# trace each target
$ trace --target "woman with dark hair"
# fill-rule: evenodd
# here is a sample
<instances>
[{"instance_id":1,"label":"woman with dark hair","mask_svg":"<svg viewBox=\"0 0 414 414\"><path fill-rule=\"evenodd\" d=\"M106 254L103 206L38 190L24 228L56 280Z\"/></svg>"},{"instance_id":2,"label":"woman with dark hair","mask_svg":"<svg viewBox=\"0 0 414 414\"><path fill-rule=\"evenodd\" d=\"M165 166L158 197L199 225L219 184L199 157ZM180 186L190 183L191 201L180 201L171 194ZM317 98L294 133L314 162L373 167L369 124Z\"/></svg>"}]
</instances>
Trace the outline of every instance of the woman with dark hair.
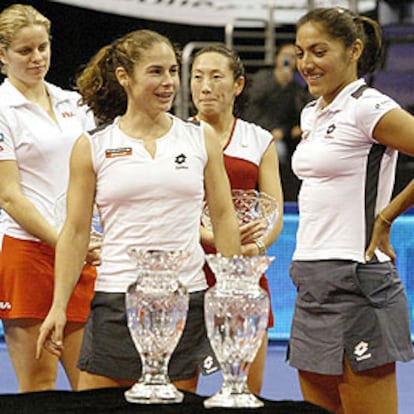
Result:
<instances>
[{"instance_id":1,"label":"woman with dark hair","mask_svg":"<svg viewBox=\"0 0 414 414\"><path fill-rule=\"evenodd\" d=\"M414 155L414 118L394 101L377 90L368 87L362 77L375 70L381 55L381 33L378 24L370 18L356 15L343 8L318 8L309 12L298 21L296 38L297 66L315 100L304 108L301 115L302 140L297 147L292 160L293 171L302 181L299 197L299 224L296 247L290 272L298 293L291 331L288 360L297 369L304 398L338 413L360 414L397 413L396 361L410 361L413 357L406 295L396 269L389 256L377 249L371 260L365 260L365 251L369 244L375 217L389 202L392 192L398 151Z\"/></svg>"},{"instance_id":2,"label":"woman with dark hair","mask_svg":"<svg viewBox=\"0 0 414 414\"><path fill-rule=\"evenodd\" d=\"M40 331L37 353L39 357L43 346L53 354L60 355L66 305L77 279L89 236L86 230L91 219L94 200L100 212L104 232L101 257L90 314L86 327L79 361L81 389L133 385L139 377L141 370L140 358L128 330L125 306L125 294L129 285L136 280L136 266L127 253L132 247L138 250L185 250L190 255L178 272L180 280L190 293L190 303L184 332L172 356L169 367L169 376L178 388L196 392L199 365L211 351L204 324L204 294L207 287L203 271L204 255L200 242L199 225L204 197L208 202L218 250L223 256L240 253L240 236L222 156L213 130L207 126L184 121L168 113L179 86L179 66L176 52L169 39L153 31L139 30L127 34L113 43L102 48L90 61L78 78L77 85L85 103L92 108L98 119L111 122L93 132L82 135L75 144L71 160L71 173L68 194L68 215L57 244L55 292L52 307Z\"/></svg>"},{"instance_id":3,"label":"woman with dark hair","mask_svg":"<svg viewBox=\"0 0 414 414\"><path fill-rule=\"evenodd\" d=\"M283 197L280 183L278 157L273 137L270 132L254 124L245 121L237 117L236 102L242 93L245 85L245 76L244 67L237 53L220 44L213 44L198 51L193 60L191 75L191 89L193 102L197 110L195 119L207 122L216 132L219 144L223 152L226 169L232 189L255 190L263 191L278 201L279 216L271 231L264 235L260 223L254 222L240 227L242 254L250 256L264 254L266 250L276 239L282 230L283 220ZM253 393L260 394L262 386L267 347L267 335L265 335L256 357L249 369L248 386ZM201 227L201 239L206 253L215 253L215 238L213 232ZM214 276L206 263L205 270L209 287L215 283ZM260 282L262 287L268 292L270 297L268 282L264 274ZM273 326L273 315L270 307L269 327Z\"/></svg>"}]
</instances>

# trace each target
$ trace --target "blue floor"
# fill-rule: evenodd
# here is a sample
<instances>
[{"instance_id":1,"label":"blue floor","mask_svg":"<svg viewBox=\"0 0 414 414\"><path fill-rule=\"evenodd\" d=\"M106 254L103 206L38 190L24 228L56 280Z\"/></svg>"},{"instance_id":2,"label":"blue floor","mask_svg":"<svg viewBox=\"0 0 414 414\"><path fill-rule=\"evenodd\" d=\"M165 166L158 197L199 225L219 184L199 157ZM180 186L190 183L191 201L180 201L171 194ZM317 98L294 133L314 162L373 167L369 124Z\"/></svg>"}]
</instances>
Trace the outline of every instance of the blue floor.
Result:
<instances>
[{"instance_id":1,"label":"blue floor","mask_svg":"<svg viewBox=\"0 0 414 414\"><path fill-rule=\"evenodd\" d=\"M285 363L286 345L283 343L271 343L269 346L262 393L262 397L273 400L302 400L301 396L295 370ZM399 414L414 414L414 389L413 385L414 373L414 361L407 363L398 363L397 368L397 375L399 391ZM17 383L4 342L0 342L0 393L16 393L17 389ZM199 385L198 394L207 396L211 395L220 389L222 379L220 372L206 377L201 377ZM57 385L57 389L69 389L68 383L62 370L59 370Z\"/></svg>"}]
</instances>

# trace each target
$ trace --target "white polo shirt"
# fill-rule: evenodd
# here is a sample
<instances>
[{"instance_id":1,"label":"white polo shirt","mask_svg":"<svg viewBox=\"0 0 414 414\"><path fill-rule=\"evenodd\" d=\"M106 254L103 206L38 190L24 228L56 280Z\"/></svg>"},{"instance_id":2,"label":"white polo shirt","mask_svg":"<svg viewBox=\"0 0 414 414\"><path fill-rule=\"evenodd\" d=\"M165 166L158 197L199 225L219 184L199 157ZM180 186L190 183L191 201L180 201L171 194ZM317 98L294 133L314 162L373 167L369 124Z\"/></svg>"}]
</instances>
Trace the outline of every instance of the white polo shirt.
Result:
<instances>
[{"instance_id":1,"label":"white polo shirt","mask_svg":"<svg viewBox=\"0 0 414 414\"><path fill-rule=\"evenodd\" d=\"M6 79L0 86L0 160L16 160L18 165L22 190L25 195L37 208L44 217L53 225L55 224L54 215L54 205L56 200L61 193L66 191L69 177L69 159L74 142L85 130L92 129L95 125L92 113L78 106L80 95L74 92L64 90L46 82L47 89L50 96L57 123L40 107L27 99ZM7 215L5 215L6 234L16 238L31 240L38 240L23 229Z\"/></svg>"},{"instance_id":2,"label":"white polo shirt","mask_svg":"<svg viewBox=\"0 0 414 414\"><path fill-rule=\"evenodd\" d=\"M321 98L308 104L303 110L301 117L302 139L297 147L292 159L292 169L302 181L298 202L300 218L294 260L318 260L339 259L365 262L364 254L376 214L389 202L393 189L397 156L397 151L376 142L372 136L375 127L382 116L391 110L400 107L394 100L367 86L362 79L350 84L342 90L330 105L321 110ZM380 261L390 260L383 254L377 251L377 256Z\"/></svg>"}]
</instances>

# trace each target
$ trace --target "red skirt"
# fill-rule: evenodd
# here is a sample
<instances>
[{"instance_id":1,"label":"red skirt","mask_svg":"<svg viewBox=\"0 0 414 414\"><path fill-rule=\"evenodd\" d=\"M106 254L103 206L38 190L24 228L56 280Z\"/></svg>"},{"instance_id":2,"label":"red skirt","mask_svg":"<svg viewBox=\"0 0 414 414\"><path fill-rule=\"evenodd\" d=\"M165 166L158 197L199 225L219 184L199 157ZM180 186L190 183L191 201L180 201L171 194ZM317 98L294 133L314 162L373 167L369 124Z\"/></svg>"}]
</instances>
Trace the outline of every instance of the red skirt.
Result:
<instances>
[{"instance_id":1,"label":"red skirt","mask_svg":"<svg viewBox=\"0 0 414 414\"><path fill-rule=\"evenodd\" d=\"M0 319L15 319L19 318L32 319L42 319L46 317L52 303L54 279L54 249L43 242L17 239L8 236L4 236L2 249L0 255ZM85 265L82 271L81 276L68 304L67 313L67 320L73 322L85 322L89 313L90 305L94 292L94 284L96 277L96 270L94 266Z\"/></svg>"}]
</instances>

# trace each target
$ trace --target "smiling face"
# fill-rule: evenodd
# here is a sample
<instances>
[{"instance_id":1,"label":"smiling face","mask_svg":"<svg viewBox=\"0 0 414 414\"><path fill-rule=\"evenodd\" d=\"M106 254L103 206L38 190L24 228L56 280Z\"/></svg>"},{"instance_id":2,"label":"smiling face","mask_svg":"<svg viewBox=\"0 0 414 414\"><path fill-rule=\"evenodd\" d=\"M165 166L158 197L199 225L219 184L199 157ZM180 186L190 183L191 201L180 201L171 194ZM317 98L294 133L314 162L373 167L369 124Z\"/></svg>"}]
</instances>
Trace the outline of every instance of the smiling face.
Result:
<instances>
[{"instance_id":1,"label":"smiling face","mask_svg":"<svg viewBox=\"0 0 414 414\"><path fill-rule=\"evenodd\" d=\"M32 25L24 27L16 32L10 44L7 48L3 47L0 48L0 58L6 70L8 78L12 84L19 88L19 86L31 87L43 81L49 69L50 65L51 49L49 35L44 25Z\"/></svg>"},{"instance_id":2,"label":"smiling face","mask_svg":"<svg viewBox=\"0 0 414 414\"><path fill-rule=\"evenodd\" d=\"M133 107L140 111L144 111L153 114L170 110L177 90L179 86L179 67L174 50L167 44L163 42L157 42L148 49L143 51L139 60L134 64L133 72L130 77L123 68L117 68L117 74L118 80L127 92L128 100L128 105Z\"/></svg>"},{"instance_id":3,"label":"smiling face","mask_svg":"<svg viewBox=\"0 0 414 414\"><path fill-rule=\"evenodd\" d=\"M234 73L230 65L230 59L219 52L207 52L201 54L195 58L192 66L191 81L191 90L193 102L200 116L207 118L211 116L218 116L222 114L232 113L235 99L242 92L244 85L244 77L241 76L237 79L234 78Z\"/></svg>"},{"instance_id":4,"label":"smiling face","mask_svg":"<svg viewBox=\"0 0 414 414\"><path fill-rule=\"evenodd\" d=\"M315 96L322 96L325 106L329 104L345 86L357 79L357 63L362 51L362 45L361 41L357 40L349 47L345 47L344 42L328 35L321 24L311 22L307 22L298 28L296 38L297 62L297 67L307 84L310 93Z\"/></svg>"}]
</instances>

